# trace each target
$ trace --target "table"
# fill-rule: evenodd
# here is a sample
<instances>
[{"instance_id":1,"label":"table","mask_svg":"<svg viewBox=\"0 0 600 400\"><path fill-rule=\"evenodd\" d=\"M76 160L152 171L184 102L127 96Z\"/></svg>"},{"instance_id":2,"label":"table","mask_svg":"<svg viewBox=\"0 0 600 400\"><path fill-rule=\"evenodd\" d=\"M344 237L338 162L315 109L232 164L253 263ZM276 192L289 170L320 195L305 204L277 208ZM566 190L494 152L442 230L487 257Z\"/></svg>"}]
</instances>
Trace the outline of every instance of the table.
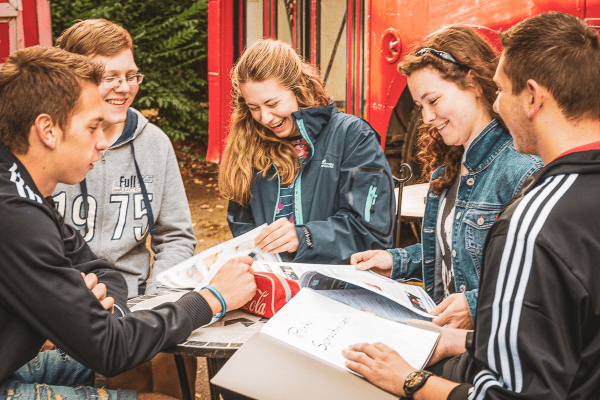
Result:
<instances>
[{"instance_id":1,"label":"table","mask_svg":"<svg viewBox=\"0 0 600 400\"><path fill-rule=\"evenodd\" d=\"M423 217L424 217L426 200L430 183L423 183L414 185L404 186L402 194L402 202L401 211L402 219L410 224L412 230L418 242L420 242L420 234L419 234ZM395 188L395 198L398 198L398 188ZM420 227L417 229L417 225Z\"/></svg>"},{"instance_id":2,"label":"table","mask_svg":"<svg viewBox=\"0 0 600 400\"><path fill-rule=\"evenodd\" d=\"M183 357L205 357L207 361L208 376L210 381L218 371L217 359L227 359L255 333L269 320L240 310L235 310L230 312L220 321L211 326L195 330L186 341L176 346L163 350L163 352L173 354L174 356L184 400L191 400L189 387ZM128 305L131 311L152 308L159 304L170 301L174 301L189 291L184 291L172 289L167 289L158 293L136 297L129 300ZM220 396L220 388L209 383L210 393L210 399L219 400Z\"/></svg>"}]
</instances>

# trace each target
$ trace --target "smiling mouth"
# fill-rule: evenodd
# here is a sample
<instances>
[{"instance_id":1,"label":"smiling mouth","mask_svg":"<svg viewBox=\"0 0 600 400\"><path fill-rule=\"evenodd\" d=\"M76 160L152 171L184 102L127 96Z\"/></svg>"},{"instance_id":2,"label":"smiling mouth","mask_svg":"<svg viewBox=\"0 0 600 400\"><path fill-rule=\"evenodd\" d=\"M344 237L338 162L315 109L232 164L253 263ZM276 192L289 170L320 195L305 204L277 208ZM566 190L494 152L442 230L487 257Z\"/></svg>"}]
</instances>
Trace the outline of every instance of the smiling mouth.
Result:
<instances>
[{"instance_id":1,"label":"smiling mouth","mask_svg":"<svg viewBox=\"0 0 600 400\"><path fill-rule=\"evenodd\" d=\"M283 119L278 123L269 127L272 129L276 129L282 127L285 122L285 120Z\"/></svg>"},{"instance_id":2,"label":"smiling mouth","mask_svg":"<svg viewBox=\"0 0 600 400\"><path fill-rule=\"evenodd\" d=\"M126 100L106 100L109 104L116 105L120 106L126 103Z\"/></svg>"},{"instance_id":3,"label":"smiling mouth","mask_svg":"<svg viewBox=\"0 0 600 400\"><path fill-rule=\"evenodd\" d=\"M447 121L447 122L435 128L439 131L440 131L448 125L449 121Z\"/></svg>"}]
</instances>

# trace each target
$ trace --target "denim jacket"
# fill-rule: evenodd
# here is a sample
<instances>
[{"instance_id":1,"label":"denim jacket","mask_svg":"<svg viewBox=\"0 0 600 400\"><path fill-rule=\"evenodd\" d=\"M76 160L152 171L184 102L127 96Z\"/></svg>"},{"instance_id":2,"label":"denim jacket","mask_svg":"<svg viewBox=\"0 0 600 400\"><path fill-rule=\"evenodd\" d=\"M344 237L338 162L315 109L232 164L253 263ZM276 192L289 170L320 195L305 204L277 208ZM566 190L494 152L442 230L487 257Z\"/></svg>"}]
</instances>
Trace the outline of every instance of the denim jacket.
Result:
<instances>
[{"instance_id":1,"label":"denim jacket","mask_svg":"<svg viewBox=\"0 0 600 400\"><path fill-rule=\"evenodd\" d=\"M544 165L538 157L517 153L510 135L497 120L492 120L470 144L463 157L462 164L468 172L461 176L456 200L451 242L452 256L455 278L456 292L465 294L473 322L475 321L475 315L484 243L488 232L502 209L520 189L525 179ZM400 249L390 249L393 259L392 278L398 280L415 280L422 281L428 293L438 305L444 299L438 294L444 291L437 290L443 283L440 278L436 278L436 266L441 265L442 258L439 244L436 238L436 229L439 207L447 191L445 189L440 196L429 189L422 228L422 242ZM431 181L443 175L445 164L433 172Z\"/></svg>"}]
</instances>

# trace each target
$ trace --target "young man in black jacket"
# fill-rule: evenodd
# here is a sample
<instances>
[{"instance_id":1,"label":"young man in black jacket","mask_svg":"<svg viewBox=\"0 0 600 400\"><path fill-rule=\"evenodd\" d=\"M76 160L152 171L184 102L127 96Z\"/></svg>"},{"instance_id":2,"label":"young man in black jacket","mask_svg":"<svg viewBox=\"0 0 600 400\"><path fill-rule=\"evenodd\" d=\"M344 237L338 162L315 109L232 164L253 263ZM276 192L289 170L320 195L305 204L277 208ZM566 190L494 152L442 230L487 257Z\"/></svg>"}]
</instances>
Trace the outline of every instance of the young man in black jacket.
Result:
<instances>
[{"instance_id":1,"label":"young man in black jacket","mask_svg":"<svg viewBox=\"0 0 600 400\"><path fill-rule=\"evenodd\" d=\"M444 374L455 382L412 369L399 355L383 345L358 344L345 352L349 367L379 386L397 395L422 399L597 399L600 392L600 251L600 214L598 210L600 186L600 45L597 32L581 20L571 15L553 12L527 19L501 35L504 48L495 78L499 90L495 106L514 139L517 151L540 155L546 167L530 178L521 191L499 216L486 241L475 330L467 345L457 346L468 349L458 363L447 365ZM451 335L460 335L464 344L466 332L443 331L436 357L449 355L448 345L456 344Z\"/></svg>"},{"instance_id":2,"label":"young man in black jacket","mask_svg":"<svg viewBox=\"0 0 600 400\"><path fill-rule=\"evenodd\" d=\"M223 297L222 303L208 288L187 293L177 302L164 304L150 311L127 313L125 280L106 261L97 259L79 234L64 223L49 197L58 183L74 184L81 181L107 145L101 126L103 111L98 88L102 75L102 68L77 55L55 48L32 47L13 54L0 71L0 218L2 225L0 232L0 346L0 397L52 397L56 394L86 398L97 396L111 398L117 394L37 385L24 385L10 377L16 370L36 355L46 340L50 340L71 357L101 374L112 376L147 361L163 349L184 341L191 331L205 324L226 305L227 309L235 309L251 298L256 290L249 257L234 259L224 266L210 283Z\"/></svg>"}]
</instances>

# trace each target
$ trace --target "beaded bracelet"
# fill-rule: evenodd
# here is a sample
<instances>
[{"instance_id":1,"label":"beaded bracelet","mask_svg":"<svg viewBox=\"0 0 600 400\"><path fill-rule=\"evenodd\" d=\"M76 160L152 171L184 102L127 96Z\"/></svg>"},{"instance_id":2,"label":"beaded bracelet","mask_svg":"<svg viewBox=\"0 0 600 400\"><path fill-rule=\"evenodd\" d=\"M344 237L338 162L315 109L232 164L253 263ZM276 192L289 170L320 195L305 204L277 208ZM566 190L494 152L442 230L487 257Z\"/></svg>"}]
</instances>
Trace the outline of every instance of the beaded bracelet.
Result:
<instances>
[{"instance_id":1,"label":"beaded bracelet","mask_svg":"<svg viewBox=\"0 0 600 400\"><path fill-rule=\"evenodd\" d=\"M200 290L205 289L209 290L216 298L217 298L220 303L221 307L221 312L215 315L214 318L219 319L223 317L226 314L227 310L227 306L225 301L222 295L214 286L210 285L206 285Z\"/></svg>"}]
</instances>

